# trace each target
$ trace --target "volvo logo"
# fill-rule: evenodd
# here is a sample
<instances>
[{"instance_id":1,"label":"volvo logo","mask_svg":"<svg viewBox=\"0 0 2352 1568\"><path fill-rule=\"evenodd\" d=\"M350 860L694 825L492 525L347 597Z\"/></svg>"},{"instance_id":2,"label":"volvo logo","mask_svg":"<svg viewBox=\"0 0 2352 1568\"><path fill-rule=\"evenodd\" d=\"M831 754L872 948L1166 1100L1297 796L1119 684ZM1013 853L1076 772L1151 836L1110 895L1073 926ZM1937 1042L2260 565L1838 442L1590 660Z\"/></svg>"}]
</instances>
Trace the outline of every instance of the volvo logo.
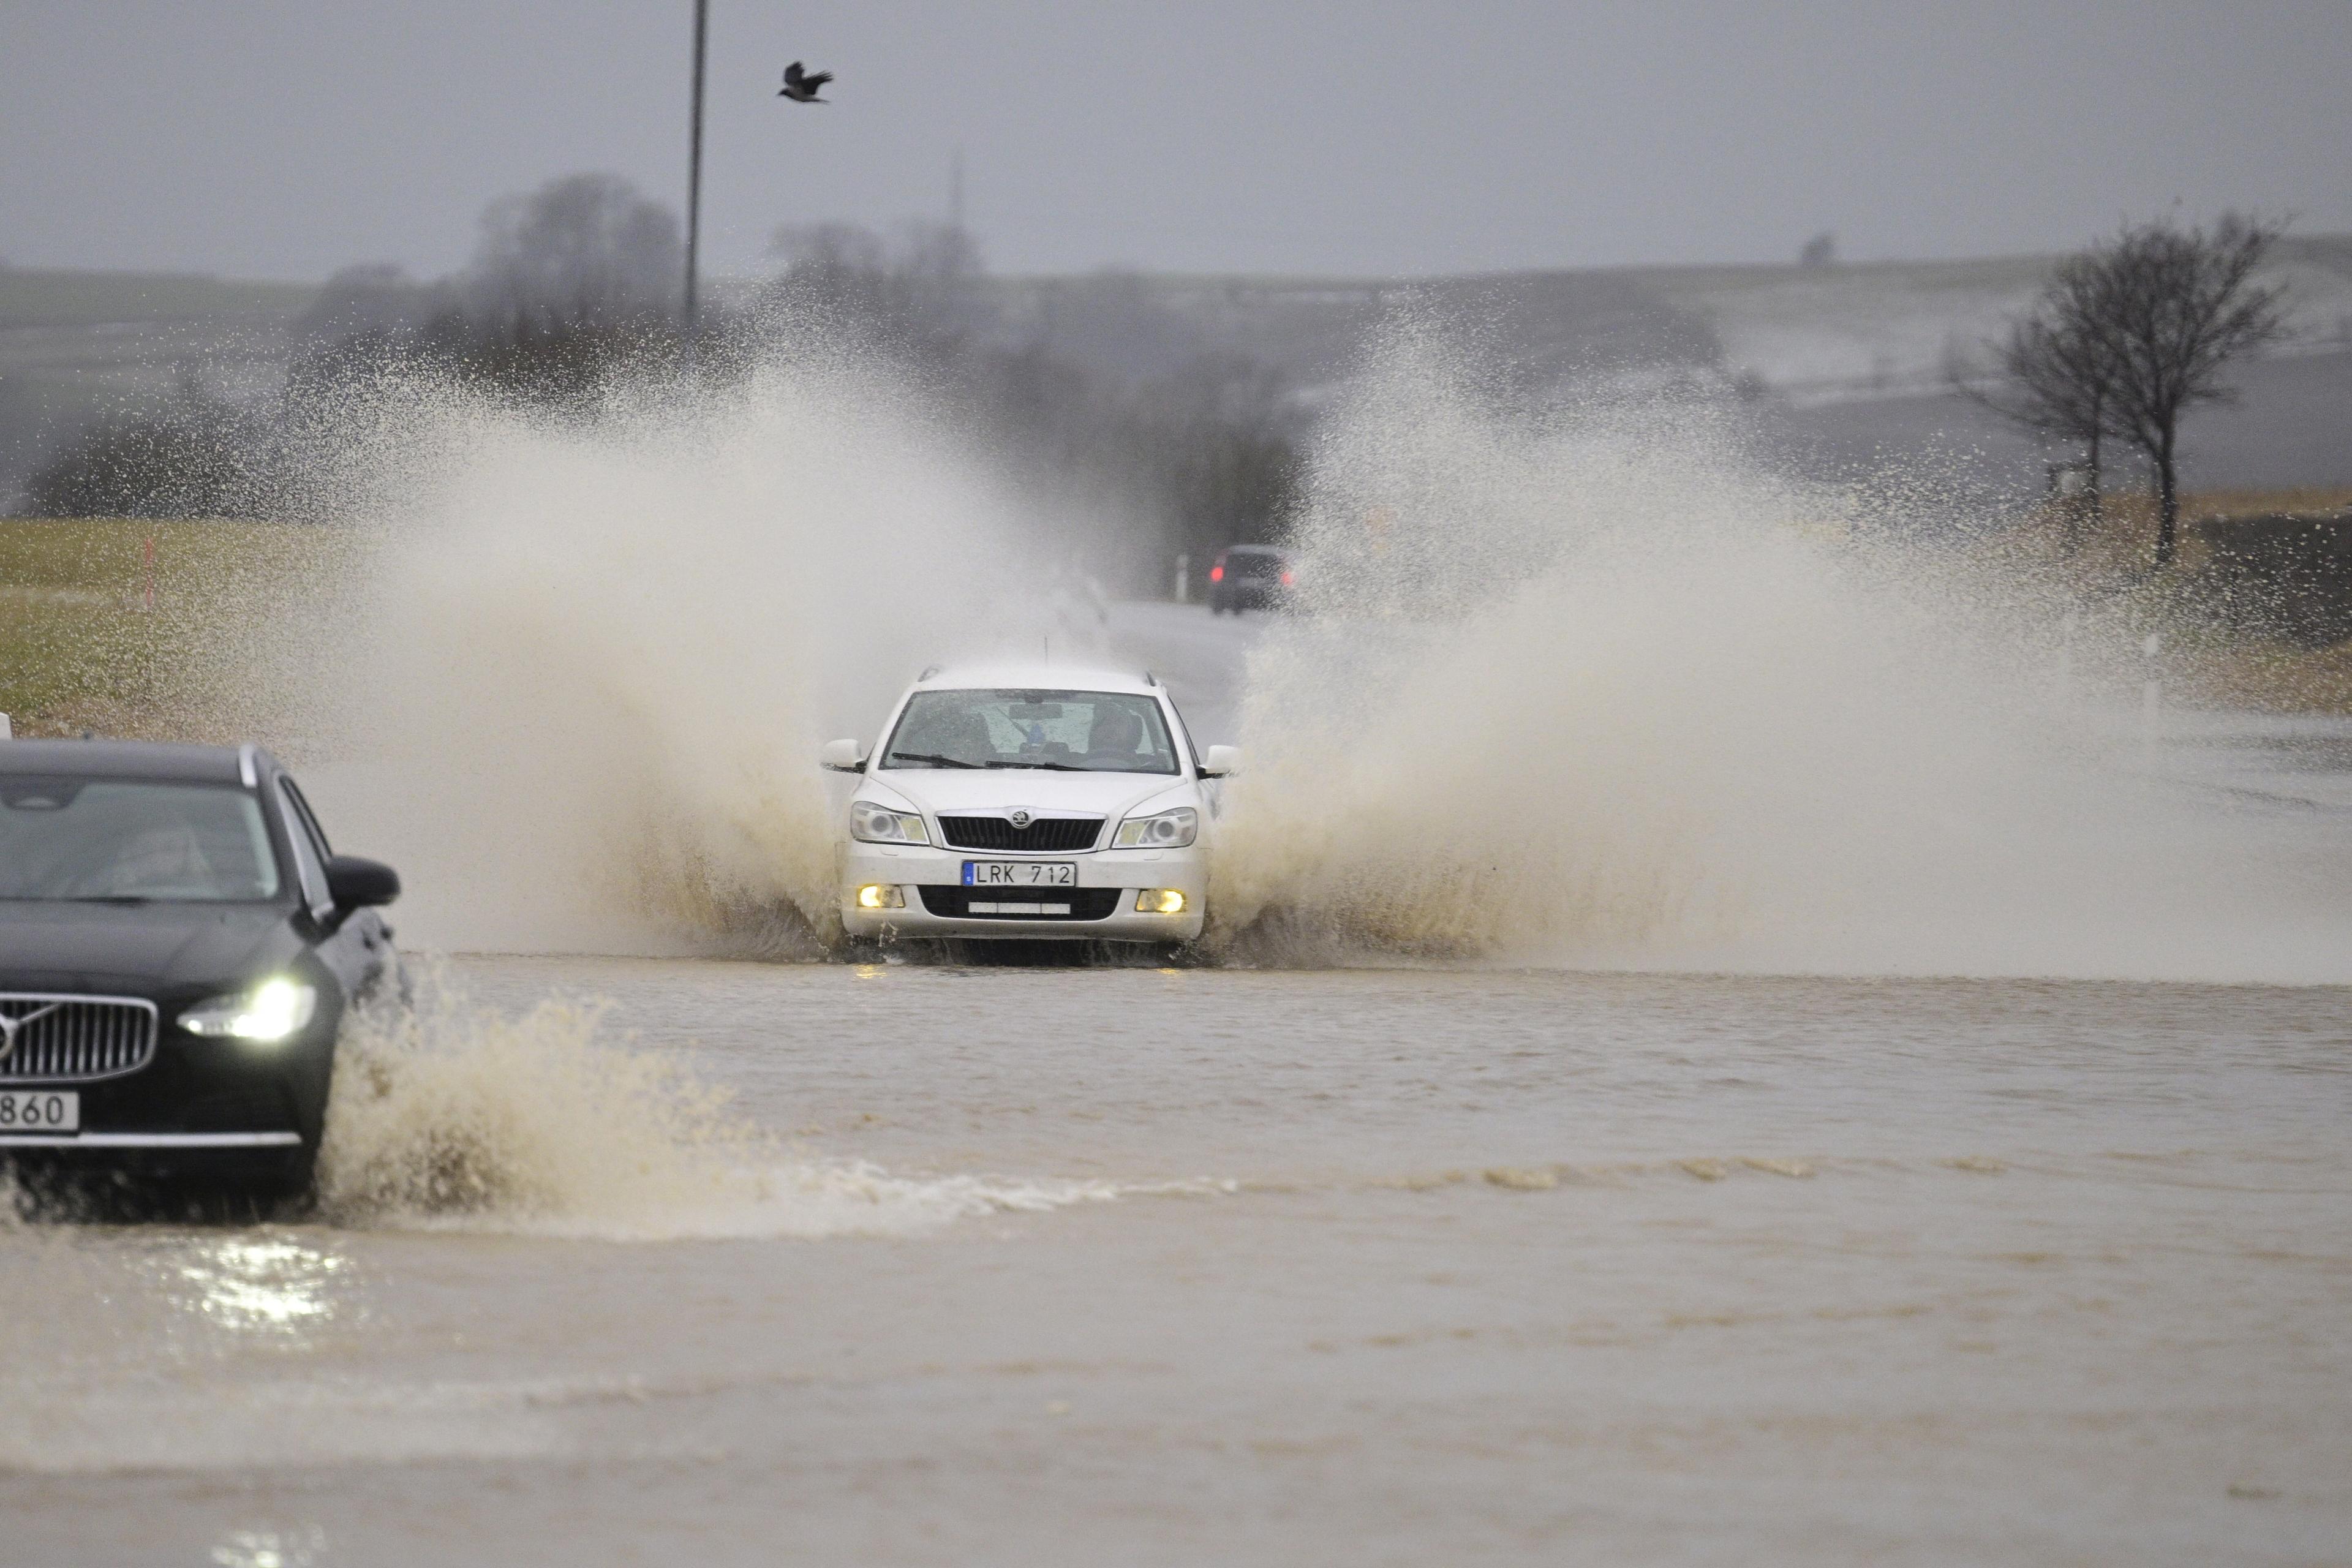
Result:
<instances>
[{"instance_id":1,"label":"volvo logo","mask_svg":"<svg viewBox=\"0 0 2352 1568\"><path fill-rule=\"evenodd\" d=\"M1015 810L1011 815L1010 820L1016 828L1025 828L1033 819L1031 814L1025 810Z\"/></svg>"},{"instance_id":2,"label":"volvo logo","mask_svg":"<svg viewBox=\"0 0 2352 1568\"><path fill-rule=\"evenodd\" d=\"M58 1010L65 1005L60 1001L37 1009L21 1016L13 1017L0 1011L0 1062L5 1062L12 1054L16 1046L19 1033L23 1026Z\"/></svg>"}]
</instances>

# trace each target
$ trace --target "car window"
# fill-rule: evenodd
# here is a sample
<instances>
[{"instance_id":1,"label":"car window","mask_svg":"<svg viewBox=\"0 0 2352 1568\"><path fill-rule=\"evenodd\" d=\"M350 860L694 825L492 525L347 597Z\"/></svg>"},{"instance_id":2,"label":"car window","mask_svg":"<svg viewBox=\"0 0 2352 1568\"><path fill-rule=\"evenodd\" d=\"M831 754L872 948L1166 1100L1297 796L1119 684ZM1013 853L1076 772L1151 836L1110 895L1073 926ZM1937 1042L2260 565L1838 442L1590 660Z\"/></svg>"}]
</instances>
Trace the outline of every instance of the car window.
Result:
<instances>
[{"instance_id":1,"label":"car window","mask_svg":"<svg viewBox=\"0 0 2352 1568\"><path fill-rule=\"evenodd\" d=\"M880 768L1017 768L1173 774L1181 771L1159 704L1150 695L1073 690L970 689L919 691L908 701L879 761Z\"/></svg>"},{"instance_id":2,"label":"car window","mask_svg":"<svg viewBox=\"0 0 2352 1568\"><path fill-rule=\"evenodd\" d=\"M251 793L231 786L172 781L15 776L0 779L0 899L29 900L142 900L206 902L264 900L278 897L281 879L259 803Z\"/></svg>"}]
</instances>

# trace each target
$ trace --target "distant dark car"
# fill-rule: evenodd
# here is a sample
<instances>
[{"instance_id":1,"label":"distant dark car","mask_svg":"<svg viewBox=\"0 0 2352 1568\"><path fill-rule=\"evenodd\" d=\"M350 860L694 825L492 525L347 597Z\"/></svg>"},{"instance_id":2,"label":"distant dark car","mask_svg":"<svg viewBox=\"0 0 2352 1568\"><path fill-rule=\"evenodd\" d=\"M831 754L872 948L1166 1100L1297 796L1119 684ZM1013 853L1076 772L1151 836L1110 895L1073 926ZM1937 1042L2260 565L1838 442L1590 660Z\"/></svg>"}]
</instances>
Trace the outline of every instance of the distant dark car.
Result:
<instances>
[{"instance_id":1,"label":"distant dark car","mask_svg":"<svg viewBox=\"0 0 2352 1568\"><path fill-rule=\"evenodd\" d=\"M262 1192L294 1193L309 1186L321 1134L338 1028L354 1004L401 979L390 928L377 910L399 894L396 874L377 862L335 855L293 779L260 749L68 741L0 741L0 1156L37 1178L121 1169Z\"/></svg>"},{"instance_id":2,"label":"distant dark car","mask_svg":"<svg viewBox=\"0 0 2352 1568\"><path fill-rule=\"evenodd\" d=\"M1295 586L1296 570L1291 557L1284 551L1268 546L1234 545L1220 552L1211 567L1208 600L1213 614L1239 613L1251 608L1281 608Z\"/></svg>"}]
</instances>

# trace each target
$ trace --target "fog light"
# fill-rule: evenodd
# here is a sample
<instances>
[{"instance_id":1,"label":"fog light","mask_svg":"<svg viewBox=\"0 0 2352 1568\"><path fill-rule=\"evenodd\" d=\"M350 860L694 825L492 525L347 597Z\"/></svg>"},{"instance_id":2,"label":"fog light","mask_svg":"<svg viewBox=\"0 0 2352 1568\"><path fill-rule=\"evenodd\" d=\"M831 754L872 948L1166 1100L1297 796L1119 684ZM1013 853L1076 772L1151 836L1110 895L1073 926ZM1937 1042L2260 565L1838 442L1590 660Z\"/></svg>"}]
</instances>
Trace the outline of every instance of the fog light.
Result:
<instances>
[{"instance_id":1,"label":"fog light","mask_svg":"<svg viewBox=\"0 0 2352 1568\"><path fill-rule=\"evenodd\" d=\"M905 907L902 889L895 885L865 885L857 889L856 901L859 908L866 910L893 909Z\"/></svg>"},{"instance_id":2,"label":"fog light","mask_svg":"<svg viewBox=\"0 0 2352 1568\"><path fill-rule=\"evenodd\" d=\"M1138 912L1172 915L1183 912L1187 905L1186 896L1181 890L1169 889L1140 890L1135 907Z\"/></svg>"}]
</instances>

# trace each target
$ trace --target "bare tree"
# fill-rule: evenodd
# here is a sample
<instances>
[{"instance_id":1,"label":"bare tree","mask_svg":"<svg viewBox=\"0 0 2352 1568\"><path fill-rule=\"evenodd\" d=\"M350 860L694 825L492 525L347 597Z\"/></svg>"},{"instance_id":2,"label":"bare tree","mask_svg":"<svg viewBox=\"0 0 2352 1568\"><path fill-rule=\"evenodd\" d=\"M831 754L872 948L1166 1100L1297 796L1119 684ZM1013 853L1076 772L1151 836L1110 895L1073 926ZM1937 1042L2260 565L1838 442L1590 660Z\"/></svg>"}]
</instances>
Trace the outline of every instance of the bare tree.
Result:
<instances>
[{"instance_id":1,"label":"bare tree","mask_svg":"<svg viewBox=\"0 0 2352 1568\"><path fill-rule=\"evenodd\" d=\"M2179 229L2165 219L2126 228L2112 241L2062 264L2052 288L2052 330L2095 357L2106 388L2100 423L2147 455L2154 471L2159 516L2154 563L2162 568L2176 559L2179 514L2177 447L2179 417L2194 405L2232 402L2236 392L2222 380L2228 363L2284 336L2283 286L2256 284L2253 277L2284 226L2228 214L2211 228Z\"/></svg>"},{"instance_id":2,"label":"bare tree","mask_svg":"<svg viewBox=\"0 0 2352 1568\"><path fill-rule=\"evenodd\" d=\"M2113 371L2095 342L2066 319L2058 289L2054 284L2029 316L2014 323L2007 340L1987 345L1999 380L1990 386L1978 384L1956 363L1949 372L1952 382L1964 395L2036 437L2078 445L2083 450L2088 487L2077 501L2064 508L2064 546L2070 552L2079 546L2084 517L2097 515L2102 505L2103 438L2116 433Z\"/></svg>"},{"instance_id":3,"label":"bare tree","mask_svg":"<svg viewBox=\"0 0 2352 1568\"><path fill-rule=\"evenodd\" d=\"M485 215L482 245L465 282L468 314L529 331L605 330L667 320L676 310L677 279L683 266L677 219L617 176L583 173L551 181L527 196L509 197L493 205Z\"/></svg>"}]
</instances>

